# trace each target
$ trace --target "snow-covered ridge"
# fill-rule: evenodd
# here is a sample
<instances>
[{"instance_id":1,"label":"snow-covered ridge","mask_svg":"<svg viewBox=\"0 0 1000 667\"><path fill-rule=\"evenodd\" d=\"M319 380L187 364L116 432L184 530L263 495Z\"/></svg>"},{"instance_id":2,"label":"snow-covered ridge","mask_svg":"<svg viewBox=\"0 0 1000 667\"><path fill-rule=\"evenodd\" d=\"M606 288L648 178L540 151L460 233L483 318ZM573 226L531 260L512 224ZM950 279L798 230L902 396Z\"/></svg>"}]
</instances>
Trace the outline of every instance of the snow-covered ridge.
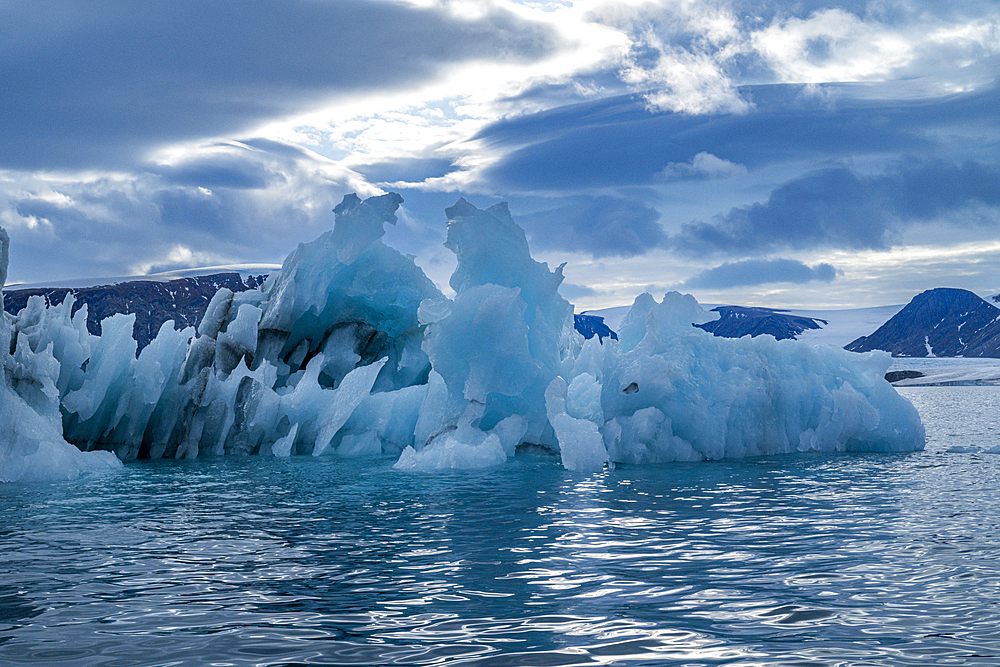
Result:
<instances>
[{"instance_id":1,"label":"snow-covered ridge","mask_svg":"<svg viewBox=\"0 0 1000 667\"><path fill-rule=\"evenodd\" d=\"M908 372L909 377L893 380L892 384L896 386L936 386L959 385L1000 385L1000 359L988 358L963 358L927 357L923 358L894 358L890 373Z\"/></svg>"},{"instance_id":2,"label":"snow-covered ridge","mask_svg":"<svg viewBox=\"0 0 1000 667\"><path fill-rule=\"evenodd\" d=\"M925 345L931 345L931 353L921 357L907 356L894 357L888 376L894 386L987 385L1000 384L1000 359L988 357L949 357L936 354L928 334L924 334L927 339ZM877 330L895 317L905 306L899 305L872 308L819 310L811 309L793 309L782 311L792 316L812 318L820 323L820 328L803 330L796 338L810 345L830 345L842 347ZM973 310L962 308L955 329L958 342L963 345L967 342L959 335L968 328ZM586 312L593 315L606 315L606 322L619 324L627 308L611 308ZM990 307L996 307L989 300L983 299ZM940 319L936 329L941 330Z\"/></svg>"},{"instance_id":3,"label":"snow-covered ridge","mask_svg":"<svg viewBox=\"0 0 1000 667\"><path fill-rule=\"evenodd\" d=\"M95 277L59 280L39 283L7 284L4 289L10 291L32 289L63 288L72 289L96 287L143 281L160 282L167 282L185 278L201 277L226 273L235 273L244 278L252 276L273 274L280 270L281 265L261 263L243 263L212 266L187 268L149 274L113 277Z\"/></svg>"},{"instance_id":4,"label":"snow-covered ridge","mask_svg":"<svg viewBox=\"0 0 1000 667\"><path fill-rule=\"evenodd\" d=\"M842 347L861 336L871 333L891 318L903 308L902 304L883 306L854 309L833 309L829 310L795 309L788 312L796 315L824 320L828 323L817 330L806 330L797 338L812 345L826 344Z\"/></svg>"},{"instance_id":5,"label":"snow-covered ridge","mask_svg":"<svg viewBox=\"0 0 1000 667\"><path fill-rule=\"evenodd\" d=\"M794 318L808 318L816 321L819 327L815 329L805 329L793 337L813 345L834 345L841 348L861 338L870 336L904 309L905 304L853 309L813 309L807 308L773 309L778 313ZM626 306L584 311L585 314L603 317L605 323L614 331L630 307ZM976 312L971 308L962 308L953 325L957 337L969 324L969 320ZM1000 313L997 309L1000 302L1000 295L987 299L969 292L971 302L980 301L987 305L997 315L986 323L995 322ZM940 345L934 347L929 334L919 333L915 351L926 350L924 335L928 338L935 356L941 357L944 353ZM962 346L973 339L967 335L958 339ZM892 339L886 339L887 347L881 348L893 352ZM945 314L940 314L935 322L939 330ZM704 305L705 309L712 310L726 306ZM904 336L908 335L908 329L900 332Z\"/></svg>"},{"instance_id":6,"label":"snow-covered ridge","mask_svg":"<svg viewBox=\"0 0 1000 667\"><path fill-rule=\"evenodd\" d=\"M819 321L819 329L806 329L794 337L812 345L831 345L842 347L862 336L869 334L877 329L902 309L903 305L884 306L854 309L814 309L804 308L782 309L778 311L793 317L807 318ZM619 325L631 306L624 306L584 311L584 314L600 316L604 318L604 322L614 331ZM721 306L713 304L704 304L703 308L710 311Z\"/></svg>"}]
</instances>

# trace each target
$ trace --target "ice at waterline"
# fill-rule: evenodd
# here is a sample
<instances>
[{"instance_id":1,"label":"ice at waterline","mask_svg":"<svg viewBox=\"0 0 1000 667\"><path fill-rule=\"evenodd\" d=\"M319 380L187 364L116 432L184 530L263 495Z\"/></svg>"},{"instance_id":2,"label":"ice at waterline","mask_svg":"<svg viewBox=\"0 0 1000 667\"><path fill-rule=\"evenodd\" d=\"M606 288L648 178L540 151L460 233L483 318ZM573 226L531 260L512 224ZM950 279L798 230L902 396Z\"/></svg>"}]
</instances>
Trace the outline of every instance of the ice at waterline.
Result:
<instances>
[{"instance_id":1,"label":"ice at waterline","mask_svg":"<svg viewBox=\"0 0 1000 667\"><path fill-rule=\"evenodd\" d=\"M363 200L349 194L336 209L335 228L292 252L260 289L235 294L224 288L215 295L199 327L177 331L169 321L136 359L132 315L105 318L100 337L87 333L84 309L72 315L73 298L51 307L35 296L16 318L5 315L0 330L4 378L0 391L0 480L68 479L85 471L114 468L122 460L232 454L267 455L397 456L397 469L477 468L502 464L523 444L539 445L558 453L566 469L592 472L611 462L645 463L730 458L807 451L914 451L924 447L924 431L916 410L882 378L892 361L886 353L859 354L768 337L724 340L691 325L718 316L702 310L692 297L669 292L660 303L647 293L639 296L620 326L619 340L584 339L573 327L573 307L556 292L563 274L531 258L525 236L503 203L481 211L462 199L448 210L447 245L459 260L450 282L456 298L445 298L413 261L383 243L384 224L394 224L401 197L394 193ZM3 274L5 279L8 241L2 234Z\"/></svg>"}]
</instances>

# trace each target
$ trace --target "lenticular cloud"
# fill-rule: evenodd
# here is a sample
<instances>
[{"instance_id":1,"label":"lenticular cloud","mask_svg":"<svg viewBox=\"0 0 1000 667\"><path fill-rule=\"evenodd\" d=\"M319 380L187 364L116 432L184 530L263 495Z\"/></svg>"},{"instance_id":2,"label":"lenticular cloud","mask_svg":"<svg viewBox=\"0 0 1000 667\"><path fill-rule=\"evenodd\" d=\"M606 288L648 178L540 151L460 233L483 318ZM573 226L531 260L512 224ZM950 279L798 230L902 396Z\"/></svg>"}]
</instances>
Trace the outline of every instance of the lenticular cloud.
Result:
<instances>
[{"instance_id":1,"label":"lenticular cloud","mask_svg":"<svg viewBox=\"0 0 1000 667\"><path fill-rule=\"evenodd\" d=\"M72 300L48 307L36 296L16 318L5 316L0 333L5 376L0 389L0 474L4 480L63 478L137 458L183 458L210 455L396 457L396 469L478 468L503 464L526 444L556 452L567 469L592 472L617 462L636 464L733 458L804 451L910 451L924 447L924 431L915 409L882 378L891 360L884 353L859 354L770 338L723 340L691 325L711 319L690 296L668 293L661 302L641 294L623 321L618 340L584 339L573 327L573 306L557 293L563 274L531 258L525 235L503 203L481 211L463 199L447 210L447 243L459 261L451 282L456 297L446 298L412 261L382 242L385 224L393 224L402 197L394 193L363 200L351 194L337 207L335 228L292 252L261 288L237 294L221 288L198 327L177 331L169 322L138 356L131 336L133 316L115 315L104 320L100 337L87 333L84 310L72 316Z\"/></svg>"}]
</instances>

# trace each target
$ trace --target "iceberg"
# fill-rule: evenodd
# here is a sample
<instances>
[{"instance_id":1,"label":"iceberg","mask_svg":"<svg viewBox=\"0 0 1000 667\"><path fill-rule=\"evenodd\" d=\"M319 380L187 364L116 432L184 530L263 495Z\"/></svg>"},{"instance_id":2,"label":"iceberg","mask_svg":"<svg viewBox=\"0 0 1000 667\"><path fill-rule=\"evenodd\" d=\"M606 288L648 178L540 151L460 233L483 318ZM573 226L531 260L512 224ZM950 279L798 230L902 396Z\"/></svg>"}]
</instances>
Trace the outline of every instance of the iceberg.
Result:
<instances>
[{"instance_id":1,"label":"iceberg","mask_svg":"<svg viewBox=\"0 0 1000 667\"><path fill-rule=\"evenodd\" d=\"M622 323L618 343L608 344L598 378L601 383L602 434L612 460L633 463L736 458L810 451L906 452L924 448L925 433L915 408L883 379L892 359L887 353L853 354L831 346L812 346L793 340L776 340L770 336L721 339L693 326L717 315L704 312L692 297L670 292L659 304L648 294L638 297Z\"/></svg>"},{"instance_id":2,"label":"iceberg","mask_svg":"<svg viewBox=\"0 0 1000 667\"><path fill-rule=\"evenodd\" d=\"M72 345L73 341L64 339L44 339L45 345L39 349L39 344L49 329L39 326L40 320L29 322L24 333L16 333L12 318L2 311L2 292L0 292L0 364L4 373L0 386L0 482L70 480L84 473L121 468L121 462L110 452L82 452L63 438L59 399L60 395L61 365L53 353L57 348L66 359L73 359L77 351ZM6 282L9 254L9 238L5 230L0 227L0 290ZM44 316L37 302L27 318ZM69 313L69 306L63 309L53 309L53 314ZM29 334L35 334L35 349L29 344Z\"/></svg>"},{"instance_id":3,"label":"iceberg","mask_svg":"<svg viewBox=\"0 0 1000 667\"><path fill-rule=\"evenodd\" d=\"M808 451L913 451L924 447L924 431L915 409L883 379L891 359L883 353L860 354L766 337L724 340L694 326L714 319L691 297L670 292L659 303L649 293L638 296L616 334L585 339L574 327L573 306L558 294L563 271L532 259L526 237L503 203L481 210L463 199L447 209L447 245L458 261L450 283L454 297L445 296L412 260L383 243L386 224L395 224L401 196L392 193L364 200L349 194L335 209L335 227L312 242L300 244L259 288L237 293L219 289L198 327L178 330L168 321L137 357L128 315L105 318L100 337L87 333L84 314L71 317L73 297L55 307L33 300L6 329L12 355L4 364L39 380L21 388L19 404L3 399L8 412L32 404L59 446L109 450L120 460L228 455L396 457L395 468L406 471L489 467L505 463L523 446L543 447L557 454L567 469L589 473L610 466L735 458ZM4 445L7 458L25 459L27 449Z\"/></svg>"}]
</instances>

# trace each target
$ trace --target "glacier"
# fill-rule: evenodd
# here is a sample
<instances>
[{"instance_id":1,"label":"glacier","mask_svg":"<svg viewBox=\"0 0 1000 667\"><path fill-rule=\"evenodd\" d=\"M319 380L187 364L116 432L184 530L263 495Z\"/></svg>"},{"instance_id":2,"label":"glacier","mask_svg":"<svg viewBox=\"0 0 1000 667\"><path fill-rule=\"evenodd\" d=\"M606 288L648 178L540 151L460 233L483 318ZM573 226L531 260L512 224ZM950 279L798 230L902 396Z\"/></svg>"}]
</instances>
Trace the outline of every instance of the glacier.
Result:
<instances>
[{"instance_id":1,"label":"glacier","mask_svg":"<svg viewBox=\"0 0 1000 667\"><path fill-rule=\"evenodd\" d=\"M312 242L300 244L259 288L237 293L223 287L216 293L199 325L178 330L168 321L137 357L131 315L113 315L102 322L100 336L87 332L85 309L72 315L72 295L53 307L34 296L16 318L4 318L1 455L5 470L25 471L1 478L65 477L139 458L186 458L217 455L395 457L397 470L412 471L503 465L523 446L543 447L558 455L566 469L588 473L621 463L640 464L709 460L812 451L906 452L924 448L924 431L916 410L883 379L892 359L883 352L859 354L770 337L723 339L694 326L714 319L692 297L669 292L659 302L647 293L638 296L613 337L586 339L574 329L573 306L558 294L563 270L532 259L526 237L504 203L480 210L462 198L447 210L447 245L458 261L450 282L454 297L445 296L412 260L384 243L385 225L395 223L401 196L391 193L363 200L350 194L335 209L335 227Z\"/></svg>"}]
</instances>

